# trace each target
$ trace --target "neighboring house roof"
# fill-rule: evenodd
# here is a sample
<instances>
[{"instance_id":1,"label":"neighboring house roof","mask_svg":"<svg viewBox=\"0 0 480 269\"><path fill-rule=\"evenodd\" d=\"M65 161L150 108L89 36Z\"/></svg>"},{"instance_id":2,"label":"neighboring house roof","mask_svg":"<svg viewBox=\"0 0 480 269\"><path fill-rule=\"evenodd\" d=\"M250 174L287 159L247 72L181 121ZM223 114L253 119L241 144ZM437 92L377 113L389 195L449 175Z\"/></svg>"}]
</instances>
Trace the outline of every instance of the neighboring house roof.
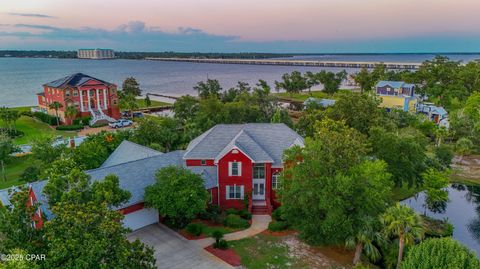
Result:
<instances>
[{"instance_id":1,"label":"neighboring house roof","mask_svg":"<svg viewBox=\"0 0 480 269\"><path fill-rule=\"evenodd\" d=\"M283 123L276 124L270 123L251 123L249 124L220 124L215 126L191 142L188 147L184 159L219 159L231 149L236 147L243 152L255 162L272 162L274 167L281 167L283 163L282 159L284 150L294 145L303 145L303 138Z\"/></svg>"},{"instance_id":2,"label":"neighboring house roof","mask_svg":"<svg viewBox=\"0 0 480 269\"><path fill-rule=\"evenodd\" d=\"M320 106L325 107L332 106L335 104L336 100L330 99L319 99L311 97L310 97L306 99L303 104L306 106L307 105L312 102L313 102Z\"/></svg>"},{"instance_id":3,"label":"neighboring house roof","mask_svg":"<svg viewBox=\"0 0 480 269\"><path fill-rule=\"evenodd\" d=\"M141 145L125 140L121 142L121 143L107 159L101 166L101 168L115 165L128 162L146 158L156 156L163 154L163 153Z\"/></svg>"},{"instance_id":4,"label":"neighboring house roof","mask_svg":"<svg viewBox=\"0 0 480 269\"><path fill-rule=\"evenodd\" d=\"M429 103L425 104L426 103L422 104L419 103L417 107L417 112L421 112L425 113L438 115L443 116L447 116L448 114L448 112L442 107L436 106L433 104Z\"/></svg>"},{"instance_id":5,"label":"neighboring house roof","mask_svg":"<svg viewBox=\"0 0 480 269\"><path fill-rule=\"evenodd\" d=\"M7 206L11 205L9 191L9 189L2 189L4 190L0 190L0 206Z\"/></svg>"},{"instance_id":6,"label":"neighboring house roof","mask_svg":"<svg viewBox=\"0 0 480 269\"><path fill-rule=\"evenodd\" d=\"M105 167L85 171L85 173L91 176L92 182L95 181L102 180L107 176L111 174L117 175L119 179L119 184L122 189L127 190L131 193L131 199L125 204L118 208L118 209L139 203L144 201L144 192L146 187L155 183L155 174L161 168L173 165L178 166L182 166L183 162L182 157L185 151L175 151L142 159Z\"/></svg>"},{"instance_id":7,"label":"neighboring house roof","mask_svg":"<svg viewBox=\"0 0 480 269\"><path fill-rule=\"evenodd\" d=\"M376 87L382 87L389 86L396 89L397 88L404 88L411 89L415 87L415 85L413 84L406 83L403 81L379 81L376 85Z\"/></svg>"},{"instance_id":8,"label":"neighboring house roof","mask_svg":"<svg viewBox=\"0 0 480 269\"><path fill-rule=\"evenodd\" d=\"M110 83L90 76L82 73L78 73L47 83L42 86L57 88L76 87L77 87L85 83L90 80L96 80L106 85L114 85Z\"/></svg>"}]
</instances>

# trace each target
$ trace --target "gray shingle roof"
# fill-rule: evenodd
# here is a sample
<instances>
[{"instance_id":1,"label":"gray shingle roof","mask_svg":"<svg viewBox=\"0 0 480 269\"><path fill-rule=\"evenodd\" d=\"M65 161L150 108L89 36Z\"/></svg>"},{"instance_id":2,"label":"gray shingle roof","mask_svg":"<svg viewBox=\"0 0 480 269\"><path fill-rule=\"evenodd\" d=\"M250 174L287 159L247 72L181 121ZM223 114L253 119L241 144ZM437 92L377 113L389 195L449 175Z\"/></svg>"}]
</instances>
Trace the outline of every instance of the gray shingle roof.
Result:
<instances>
[{"instance_id":1,"label":"gray shingle roof","mask_svg":"<svg viewBox=\"0 0 480 269\"><path fill-rule=\"evenodd\" d=\"M388 85L389 86L393 88L404 88L411 89L416 86L415 85L415 84L406 83L403 81L379 81L376 85L376 87L383 87Z\"/></svg>"},{"instance_id":2,"label":"gray shingle roof","mask_svg":"<svg viewBox=\"0 0 480 269\"><path fill-rule=\"evenodd\" d=\"M155 183L155 173L161 168L173 165L182 166L183 161L182 158L184 151L176 151L167 153L116 165L89 170L85 171L85 173L91 176L92 181L103 180L107 175L114 174L119 177L119 184L121 188L130 192L132 196L128 202L120 207L121 208L142 202L144 201L144 192L146 187Z\"/></svg>"},{"instance_id":3,"label":"gray shingle roof","mask_svg":"<svg viewBox=\"0 0 480 269\"><path fill-rule=\"evenodd\" d=\"M233 147L237 147L256 162L272 162L274 167L281 167L283 164L282 159L284 150L295 144L303 145L304 141L302 137L284 124L262 123L252 123L250 124L220 124L215 126L191 142L188 147L184 159L215 159L219 158Z\"/></svg>"},{"instance_id":4,"label":"gray shingle roof","mask_svg":"<svg viewBox=\"0 0 480 269\"><path fill-rule=\"evenodd\" d=\"M125 140L114 150L114 151L108 158L101 166L102 168L132 161L138 160L163 154L163 153L141 145Z\"/></svg>"},{"instance_id":5,"label":"gray shingle roof","mask_svg":"<svg viewBox=\"0 0 480 269\"><path fill-rule=\"evenodd\" d=\"M201 175L205 182L205 187L206 189L210 189L218 186L217 181L218 178L217 173L217 167L215 166L193 166L189 167L185 167L187 168L194 173L197 174Z\"/></svg>"},{"instance_id":6,"label":"gray shingle roof","mask_svg":"<svg viewBox=\"0 0 480 269\"><path fill-rule=\"evenodd\" d=\"M91 79L96 80L106 85L114 85L112 84L107 82L90 76L82 73L78 73L47 83L42 86L58 88L64 88L69 86L74 87L81 85Z\"/></svg>"}]
</instances>

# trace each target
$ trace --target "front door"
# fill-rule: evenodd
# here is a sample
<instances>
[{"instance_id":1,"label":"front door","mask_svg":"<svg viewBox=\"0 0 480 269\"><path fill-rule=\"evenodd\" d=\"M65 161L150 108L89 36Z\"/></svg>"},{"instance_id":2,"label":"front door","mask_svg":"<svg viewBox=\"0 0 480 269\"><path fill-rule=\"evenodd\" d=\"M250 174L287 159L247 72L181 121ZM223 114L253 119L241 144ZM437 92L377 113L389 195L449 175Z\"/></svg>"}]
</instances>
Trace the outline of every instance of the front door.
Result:
<instances>
[{"instance_id":1,"label":"front door","mask_svg":"<svg viewBox=\"0 0 480 269\"><path fill-rule=\"evenodd\" d=\"M252 199L255 200L265 200L265 179L254 179L253 182L253 186Z\"/></svg>"}]
</instances>

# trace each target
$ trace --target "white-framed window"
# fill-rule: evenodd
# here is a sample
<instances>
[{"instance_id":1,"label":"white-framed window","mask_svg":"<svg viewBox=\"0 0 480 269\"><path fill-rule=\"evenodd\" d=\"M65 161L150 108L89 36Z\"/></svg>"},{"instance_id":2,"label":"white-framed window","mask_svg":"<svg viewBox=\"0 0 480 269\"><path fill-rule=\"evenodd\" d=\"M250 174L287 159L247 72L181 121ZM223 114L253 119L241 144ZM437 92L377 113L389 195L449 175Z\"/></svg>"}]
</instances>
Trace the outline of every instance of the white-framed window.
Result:
<instances>
[{"instance_id":1,"label":"white-framed window","mask_svg":"<svg viewBox=\"0 0 480 269\"><path fill-rule=\"evenodd\" d=\"M227 185L226 188L226 198L227 200L234 199L243 199L244 197L244 186L242 185Z\"/></svg>"},{"instance_id":2,"label":"white-framed window","mask_svg":"<svg viewBox=\"0 0 480 269\"><path fill-rule=\"evenodd\" d=\"M210 198L209 203L212 204L213 202L213 190L212 188L209 192L210 194Z\"/></svg>"},{"instance_id":3,"label":"white-framed window","mask_svg":"<svg viewBox=\"0 0 480 269\"><path fill-rule=\"evenodd\" d=\"M272 175L272 189L279 189L280 187L280 174L278 173L276 173Z\"/></svg>"},{"instance_id":4,"label":"white-framed window","mask_svg":"<svg viewBox=\"0 0 480 269\"><path fill-rule=\"evenodd\" d=\"M78 91L76 90L74 90L73 93L74 96L78 96Z\"/></svg>"},{"instance_id":5,"label":"white-framed window","mask_svg":"<svg viewBox=\"0 0 480 269\"><path fill-rule=\"evenodd\" d=\"M206 160L201 160L201 164L202 166L206 165Z\"/></svg>"},{"instance_id":6,"label":"white-framed window","mask_svg":"<svg viewBox=\"0 0 480 269\"><path fill-rule=\"evenodd\" d=\"M229 176L241 176L241 166L242 168L241 162L237 162L236 161L232 162L229 162Z\"/></svg>"},{"instance_id":7,"label":"white-framed window","mask_svg":"<svg viewBox=\"0 0 480 269\"><path fill-rule=\"evenodd\" d=\"M253 178L256 179L265 179L265 166L262 162L262 164L254 164L253 169Z\"/></svg>"}]
</instances>

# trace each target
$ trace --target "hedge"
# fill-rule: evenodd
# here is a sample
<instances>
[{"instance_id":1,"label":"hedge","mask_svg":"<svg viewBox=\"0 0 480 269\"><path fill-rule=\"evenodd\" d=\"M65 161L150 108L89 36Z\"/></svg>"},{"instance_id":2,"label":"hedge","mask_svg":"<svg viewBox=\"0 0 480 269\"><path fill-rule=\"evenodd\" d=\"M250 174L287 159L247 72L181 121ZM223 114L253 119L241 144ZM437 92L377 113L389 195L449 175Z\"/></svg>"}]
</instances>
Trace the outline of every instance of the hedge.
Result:
<instances>
[{"instance_id":1,"label":"hedge","mask_svg":"<svg viewBox=\"0 0 480 269\"><path fill-rule=\"evenodd\" d=\"M41 112L34 112L33 115L36 118L50 125L56 125L57 123L57 117Z\"/></svg>"},{"instance_id":2,"label":"hedge","mask_svg":"<svg viewBox=\"0 0 480 269\"><path fill-rule=\"evenodd\" d=\"M242 218L238 215L230 214L231 215L227 215L227 216L224 220L224 225L228 227L235 228L248 228L250 225L248 221Z\"/></svg>"},{"instance_id":3,"label":"hedge","mask_svg":"<svg viewBox=\"0 0 480 269\"><path fill-rule=\"evenodd\" d=\"M74 131L83 129L83 126L81 125L61 125L56 127L56 130L65 131Z\"/></svg>"},{"instance_id":4,"label":"hedge","mask_svg":"<svg viewBox=\"0 0 480 269\"><path fill-rule=\"evenodd\" d=\"M273 222L269 223L268 229L273 232L286 230L289 226L287 222L285 221L271 221Z\"/></svg>"}]
</instances>

